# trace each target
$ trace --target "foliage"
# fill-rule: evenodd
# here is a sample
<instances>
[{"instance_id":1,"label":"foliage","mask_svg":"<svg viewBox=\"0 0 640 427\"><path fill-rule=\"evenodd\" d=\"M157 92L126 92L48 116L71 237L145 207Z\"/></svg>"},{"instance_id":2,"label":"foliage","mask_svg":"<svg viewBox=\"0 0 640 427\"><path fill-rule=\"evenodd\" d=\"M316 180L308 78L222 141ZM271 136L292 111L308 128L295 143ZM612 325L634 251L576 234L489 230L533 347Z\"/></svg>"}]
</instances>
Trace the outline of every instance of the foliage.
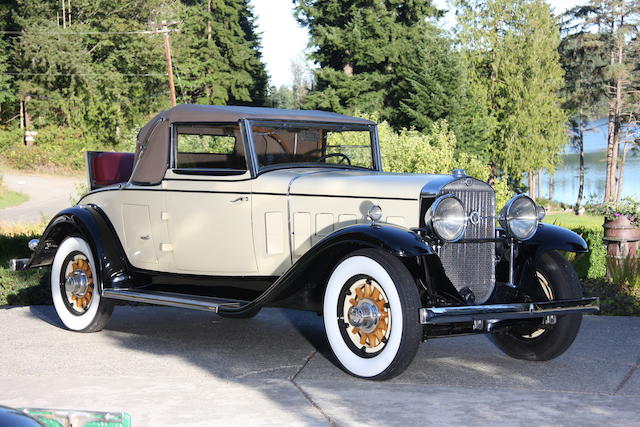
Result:
<instances>
[{"instance_id":1,"label":"foliage","mask_svg":"<svg viewBox=\"0 0 640 427\"><path fill-rule=\"evenodd\" d=\"M608 122L607 151L607 164L604 197L605 201L618 200L620 196L622 177L618 178L618 162L621 170L625 162L618 159L619 144L627 142L634 142L638 135L625 134L625 124L637 125L640 108L638 93L640 85L638 62L640 51L637 46L639 36L638 25L640 21L640 2L636 0L588 0L583 4L575 7L564 15L569 41L575 39L580 41L579 45L586 46L590 51L589 60L598 59L587 65L588 78L587 91L579 90L575 92L579 98L585 95L593 98L592 93L606 99ZM579 68L584 66L579 59L573 66Z\"/></svg>"},{"instance_id":2,"label":"foliage","mask_svg":"<svg viewBox=\"0 0 640 427\"><path fill-rule=\"evenodd\" d=\"M297 20L309 29L310 45L314 48L310 56L321 67L315 72L316 83L304 106L346 113L361 111L380 114L380 118L387 121L396 129L413 126L426 130L434 120L451 118L457 105L459 64L450 43L433 22L432 18L438 18L441 14L429 0L417 1L394 0L382 2L359 0L347 2L340 0L297 0L296 12Z\"/></svg>"},{"instance_id":3,"label":"foliage","mask_svg":"<svg viewBox=\"0 0 640 427\"><path fill-rule=\"evenodd\" d=\"M158 31L162 20L174 21L179 32L170 33L178 97L188 102L227 103L263 105L266 97L267 76L259 54L259 37L255 32L251 7L247 0L133 0L122 3L116 0L79 0L65 3L70 9L62 13L61 3L44 0L16 0L0 5L0 30L16 31L20 34L0 34L0 119L12 119L12 129L17 127L21 100L26 113L25 120L28 129L40 131L35 143L40 145L40 136L50 126L68 129L88 147L112 148L120 143L123 135L145 123L153 114L170 106L163 37ZM28 156L28 150L15 148L10 162L20 162ZM39 150L33 149L36 163L42 163ZM74 168L77 157L71 159ZM53 159L53 164L59 164L59 159Z\"/></svg>"},{"instance_id":4,"label":"foliage","mask_svg":"<svg viewBox=\"0 0 640 427\"><path fill-rule=\"evenodd\" d=\"M2 223L0 226L0 306L9 304L13 305L52 304L48 285L48 271L41 269L14 272L7 269L10 258L22 258L30 256L30 252L27 246L29 240L37 237L42 230L40 225L36 231L33 226L17 230L13 225L10 234Z\"/></svg>"},{"instance_id":5,"label":"foliage","mask_svg":"<svg viewBox=\"0 0 640 427\"><path fill-rule=\"evenodd\" d=\"M615 202L615 201L603 203L594 203L593 199L590 200L585 207L587 212L596 215L604 216L606 221L611 221L621 216L626 216L635 226L640 226L640 203L629 196L619 201Z\"/></svg>"},{"instance_id":6,"label":"foliage","mask_svg":"<svg viewBox=\"0 0 640 427\"><path fill-rule=\"evenodd\" d=\"M424 173L441 173L448 174L454 169L464 169L469 175L485 181L490 178L490 168L477 159L465 153L457 153L456 148L456 137L446 121L439 121L434 124L429 133L423 133L413 130L403 129L399 132L395 132L387 122L383 122L378 125L382 158L385 170L393 172ZM497 206L503 206L512 195L505 180L496 180L493 185L496 192Z\"/></svg>"},{"instance_id":7,"label":"foliage","mask_svg":"<svg viewBox=\"0 0 640 427\"><path fill-rule=\"evenodd\" d=\"M580 278L585 279L603 279L606 275L606 255L607 257L606 247L603 241L604 231L601 226L595 227L591 227L577 226L570 229L580 235L588 244L590 251L587 253L575 255L573 262L574 267Z\"/></svg>"},{"instance_id":8,"label":"foliage","mask_svg":"<svg viewBox=\"0 0 640 427\"><path fill-rule=\"evenodd\" d=\"M175 62L179 80L178 84L183 102L208 104L255 105L264 105L266 101L268 77L260 57L260 38L256 32L252 10L248 0L209 0L194 2L190 5L182 8L179 18L181 22L181 30L175 41Z\"/></svg>"},{"instance_id":9,"label":"foliage","mask_svg":"<svg viewBox=\"0 0 640 427\"><path fill-rule=\"evenodd\" d=\"M561 108L558 93L562 85L562 71L557 50L559 42L559 33L548 4L542 0L460 0L458 4L460 29L458 35L464 61L467 66L468 91L473 99L464 106L465 118L478 139L460 147L489 161L493 168L492 175L506 174L512 179L516 179L529 169L552 168L558 161L558 155L566 141L565 116Z\"/></svg>"},{"instance_id":10,"label":"foliage","mask_svg":"<svg viewBox=\"0 0 640 427\"><path fill-rule=\"evenodd\" d=\"M601 279L588 279L583 281L584 292L585 296L592 296L599 297L600 301L600 310L599 314L604 315L633 316L640 316L640 295L639 288L634 288L624 285L613 284Z\"/></svg>"}]
</instances>

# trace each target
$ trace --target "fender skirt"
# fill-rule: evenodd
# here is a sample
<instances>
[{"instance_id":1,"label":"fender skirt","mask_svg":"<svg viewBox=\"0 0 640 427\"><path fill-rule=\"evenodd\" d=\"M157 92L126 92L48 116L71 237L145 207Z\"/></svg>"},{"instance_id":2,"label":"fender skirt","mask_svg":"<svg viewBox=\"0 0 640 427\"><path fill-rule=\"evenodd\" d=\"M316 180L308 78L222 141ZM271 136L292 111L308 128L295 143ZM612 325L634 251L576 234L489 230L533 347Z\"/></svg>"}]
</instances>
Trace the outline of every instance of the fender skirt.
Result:
<instances>
[{"instance_id":1,"label":"fender skirt","mask_svg":"<svg viewBox=\"0 0 640 427\"><path fill-rule=\"evenodd\" d=\"M332 269L333 265L327 266L327 262L335 257L336 253L343 253L342 249L350 248L349 251L359 248L378 248L388 252L398 257L416 257L430 255L434 253L430 245L425 242L415 233L405 228L391 225L372 225L358 224L341 229L329 235L315 245L309 250L264 292L254 300L238 308L230 307L220 307L220 312L231 314L240 314L268 303L285 294L296 290L300 285L298 279L303 272L311 270L313 265L324 265Z\"/></svg>"},{"instance_id":2,"label":"fender skirt","mask_svg":"<svg viewBox=\"0 0 640 427\"><path fill-rule=\"evenodd\" d=\"M588 245L582 237L574 232L565 228L549 224L540 224L538 229L534 236L530 239L519 244L520 248L526 252L537 257L543 253L552 250L556 250L580 253L589 252Z\"/></svg>"},{"instance_id":3,"label":"fender skirt","mask_svg":"<svg viewBox=\"0 0 640 427\"><path fill-rule=\"evenodd\" d=\"M89 243L98 266L99 281L105 288L122 287L124 281L131 279L128 273L126 256L113 227L100 208L94 205L79 205L64 210L57 214L48 225L43 234L26 267L33 268L51 265L58 247L66 237L75 235L83 238Z\"/></svg>"}]
</instances>

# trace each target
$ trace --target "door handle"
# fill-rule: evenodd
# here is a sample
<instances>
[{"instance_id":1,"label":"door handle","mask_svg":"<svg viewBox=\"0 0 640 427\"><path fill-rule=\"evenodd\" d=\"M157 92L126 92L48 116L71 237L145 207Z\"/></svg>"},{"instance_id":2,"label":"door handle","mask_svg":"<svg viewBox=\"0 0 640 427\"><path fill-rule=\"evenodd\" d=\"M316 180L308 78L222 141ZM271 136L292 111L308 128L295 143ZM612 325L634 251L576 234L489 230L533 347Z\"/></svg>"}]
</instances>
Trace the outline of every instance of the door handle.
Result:
<instances>
[{"instance_id":1,"label":"door handle","mask_svg":"<svg viewBox=\"0 0 640 427\"><path fill-rule=\"evenodd\" d=\"M241 201L247 201L250 199L246 196L242 196L237 198L233 200L230 201L233 203Z\"/></svg>"}]
</instances>

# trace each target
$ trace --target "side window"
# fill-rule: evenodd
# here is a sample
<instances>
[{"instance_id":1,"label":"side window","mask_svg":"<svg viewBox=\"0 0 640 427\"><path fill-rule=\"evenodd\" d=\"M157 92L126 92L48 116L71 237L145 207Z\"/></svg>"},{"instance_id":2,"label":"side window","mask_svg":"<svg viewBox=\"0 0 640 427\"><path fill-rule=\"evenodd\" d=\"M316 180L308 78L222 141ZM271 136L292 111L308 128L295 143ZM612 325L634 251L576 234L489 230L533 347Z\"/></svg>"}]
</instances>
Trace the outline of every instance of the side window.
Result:
<instances>
[{"instance_id":1,"label":"side window","mask_svg":"<svg viewBox=\"0 0 640 427\"><path fill-rule=\"evenodd\" d=\"M235 171L246 171L246 164L241 136L238 126L177 125L176 130L176 168L181 169L227 169Z\"/></svg>"}]
</instances>

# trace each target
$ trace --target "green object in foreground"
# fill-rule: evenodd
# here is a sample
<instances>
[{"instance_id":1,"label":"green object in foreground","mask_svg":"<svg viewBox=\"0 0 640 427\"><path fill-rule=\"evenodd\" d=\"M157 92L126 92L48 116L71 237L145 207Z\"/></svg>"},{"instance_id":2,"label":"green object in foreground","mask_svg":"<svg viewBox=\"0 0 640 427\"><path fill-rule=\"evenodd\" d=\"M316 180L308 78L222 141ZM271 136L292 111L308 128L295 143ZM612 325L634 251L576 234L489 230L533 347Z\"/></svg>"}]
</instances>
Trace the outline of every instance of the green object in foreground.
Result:
<instances>
[{"instance_id":1,"label":"green object in foreground","mask_svg":"<svg viewBox=\"0 0 640 427\"><path fill-rule=\"evenodd\" d=\"M83 411L65 410L38 409L22 408L21 411L36 419L43 424L49 427L64 427L68 426L89 427L132 427L130 414L124 413L96 412Z\"/></svg>"}]
</instances>

